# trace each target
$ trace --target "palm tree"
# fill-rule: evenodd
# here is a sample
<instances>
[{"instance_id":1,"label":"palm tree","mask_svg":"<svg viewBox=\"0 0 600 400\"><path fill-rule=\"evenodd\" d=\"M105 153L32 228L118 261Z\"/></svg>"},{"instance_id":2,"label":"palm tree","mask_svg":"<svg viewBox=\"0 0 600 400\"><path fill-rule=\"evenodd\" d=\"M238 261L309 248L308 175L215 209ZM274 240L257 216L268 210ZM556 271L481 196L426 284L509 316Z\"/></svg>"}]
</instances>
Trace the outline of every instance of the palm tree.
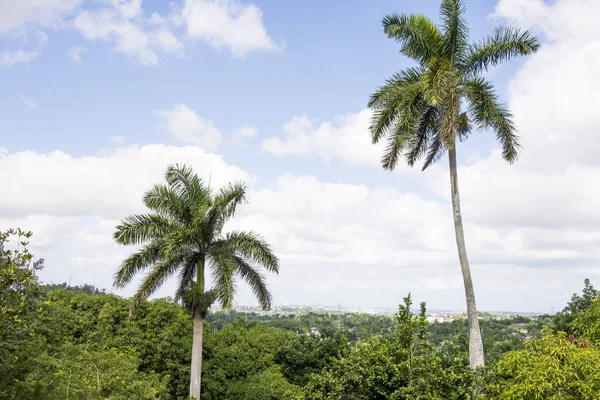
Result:
<instances>
[{"instance_id":1,"label":"palm tree","mask_svg":"<svg viewBox=\"0 0 600 400\"><path fill-rule=\"evenodd\" d=\"M217 300L226 309L231 307L236 288L236 279L240 278L250 286L263 309L269 309L271 305L271 296L264 277L257 267L262 266L266 271L278 273L279 261L265 241L258 235L249 231L235 231L223 233L224 224L234 216L238 205L246 201L244 184L230 184L215 193L201 181L190 167L176 165L167 167L165 177L167 185L157 184L144 194L144 203L151 213L128 216L117 225L114 237L117 243L125 245L141 245L141 249L124 260L114 276L114 286L121 288L128 284L137 273L148 270L132 300L132 312L170 277L176 274L178 283L176 297L193 315L193 340L191 366L190 395L200 400L203 328L203 320L210 306ZM209 269L213 278L212 289L208 289L204 278Z\"/></svg>"},{"instance_id":2,"label":"palm tree","mask_svg":"<svg viewBox=\"0 0 600 400\"><path fill-rule=\"evenodd\" d=\"M480 75L488 68L517 56L534 53L539 47L538 40L527 31L506 27L497 28L493 35L477 43L468 43L468 27L464 21L465 4L464 0L446 0L441 3L440 28L424 15L403 15L393 14L385 16L382 21L385 34L399 43L401 53L416 61L417 65L395 74L371 95L369 105L373 112L370 130L374 144L385 138L388 143L382 158L383 169L393 170L402 156L410 167L424 157L423 171L448 151L453 212L456 240L465 289L470 337L469 345L470 365L473 369L484 366L484 354L469 264L466 252L458 188L456 153L456 142L467 139L473 128L493 130L501 146L504 159L510 163L516 161L520 147L511 114L499 101L492 84Z\"/></svg>"}]
</instances>

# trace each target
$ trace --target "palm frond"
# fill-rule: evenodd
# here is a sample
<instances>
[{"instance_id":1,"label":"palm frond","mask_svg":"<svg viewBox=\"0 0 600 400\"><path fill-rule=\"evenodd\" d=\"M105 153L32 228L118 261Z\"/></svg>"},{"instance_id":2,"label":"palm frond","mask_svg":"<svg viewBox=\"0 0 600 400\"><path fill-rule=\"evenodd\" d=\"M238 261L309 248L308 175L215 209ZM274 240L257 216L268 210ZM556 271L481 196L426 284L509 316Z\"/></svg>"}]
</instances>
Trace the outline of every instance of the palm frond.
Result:
<instances>
[{"instance_id":1,"label":"palm frond","mask_svg":"<svg viewBox=\"0 0 600 400\"><path fill-rule=\"evenodd\" d=\"M444 32L445 51L447 59L451 60L452 65L463 58L468 45L468 39L469 29L464 17L466 8L464 0L444 0L441 5L440 10L440 15Z\"/></svg>"},{"instance_id":2,"label":"palm frond","mask_svg":"<svg viewBox=\"0 0 600 400\"><path fill-rule=\"evenodd\" d=\"M467 113L464 112L459 115L458 119L457 130L457 134L460 141L466 140L471 132L472 128L472 124L470 119Z\"/></svg>"},{"instance_id":3,"label":"palm frond","mask_svg":"<svg viewBox=\"0 0 600 400\"><path fill-rule=\"evenodd\" d=\"M231 308L236 291L235 275L236 269L236 263L234 257L234 253L224 250L217 252L213 252L209 256L213 274L213 291L217 300L220 302L222 308L227 309Z\"/></svg>"},{"instance_id":4,"label":"palm frond","mask_svg":"<svg viewBox=\"0 0 600 400\"><path fill-rule=\"evenodd\" d=\"M176 300L181 300L185 298L187 293L191 290L193 290L192 286L194 286L196 282L195 281L197 270L197 264L200 259L201 254L195 251L189 259L185 261L181 268L179 275L178 281L178 285L175 296Z\"/></svg>"},{"instance_id":5,"label":"palm frond","mask_svg":"<svg viewBox=\"0 0 600 400\"><path fill-rule=\"evenodd\" d=\"M394 13L384 17L382 22L385 34L390 38L394 39L401 44L401 52L408 57L416 60L421 64L427 63L430 59L438 54L443 45L443 39L441 33L435 24L428 18L423 15L401 15Z\"/></svg>"},{"instance_id":6,"label":"palm frond","mask_svg":"<svg viewBox=\"0 0 600 400\"><path fill-rule=\"evenodd\" d=\"M498 27L493 34L482 41L471 45L463 68L466 74L476 75L482 71L518 56L522 56L531 54L537 51L540 47L539 40L528 31L510 27Z\"/></svg>"},{"instance_id":7,"label":"palm frond","mask_svg":"<svg viewBox=\"0 0 600 400\"><path fill-rule=\"evenodd\" d=\"M245 184L241 183L237 183L233 184L230 183L229 185L220 189L218 194L214 197L213 204L222 206L225 214L225 218L230 218L234 216L236 210L238 205L245 203L247 201L246 194L246 189Z\"/></svg>"},{"instance_id":8,"label":"palm frond","mask_svg":"<svg viewBox=\"0 0 600 400\"><path fill-rule=\"evenodd\" d=\"M196 210L193 224L200 228L200 232L203 243L211 243L216 238L220 236L223 227L227 219L226 216L226 209L220 204L211 203L200 207Z\"/></svg>"},{"instance_id":9,"label":"palm frond","mask_svg":"<svg viewBox=\"0 0 600 400\"><path fill-rule=\"evenodd\" d=\"M437 105L445 99L450 91L456 86L458 78L451 65L448 59L432 59L428 66L421 76L420 85L421 94L428 104L435 106Z\"/></svg>"},{"instance_id":10,"label":"palm frond","mask_svg":"<svg viewBox=\"0 0 600 400\"><path fill-rule=\"evenodd\" d=\"M170 189L174 191L180 198L184 200L188 207L193 208L196 204L204 202L209 197L210 191L203 183L190 166L177 164L173 165L169 165L165 173L165 177Z\"/></svg>"},{"instance_id":11,"label":"palm frond","mask_svg":"<svg viewBox=\"0 0 600 400\"><path fill-rule=\"evenodd\" d=\"M426 154L429 147L430 138L432 138L435 133L439 116L439 108L432 106L427 106L424 110L414 131L407 146L408 150L405 155L407 164L412 167L422 156Z\"/></svg>"},{"instance_id":12,"label":"palm frond","mask_svg":"<svg viewBox=\"0 0 600 400\"><path fill-rule=\"evenodd\" d=\"M237 272L242 279L250 286L258 301L262 309L267 310L271 308L272 297L267 287L265 277L260 273L241 257L235 256L234 259L237 266Z\"/></svg>"},{"instance_id":13,"label":"palm frond","mask_svg":"<svg viewBox=\"0 0 600 400\"><path fill-rule=\"evenodd\" d=\"M136 274L158 263L161 258L162 241L158 240L154 240L141 248L138 252L134 253L124 260L117 271L114 276L114 286L118 288L123 288L131 281Z\"/></svg>"},{"instance_id":14,"label":"palm frond","mask_svg":"<svg viewBox=\"0 0 600 400\"><path fill-rule=\"evenodd\" d=\"M377 143L382 137L385 137L396 123L399 114L406 101L406 96L414 97L414 93L419 93L419 83L424 70L419 68L409 68L401 72L395 74L389 79L371 95L368 107L373 108L373 115L371 120L370 129L373 143Z\"/></svg>"},{"instance_id":15,"label":"palm frond","mask_svg":"<svg viewBox=\"0 0 600 400\"><path fill-rule=\"evenodd\" d=\"M192 256L196 249L199 247L194 235L195 231L188 229L179 229L171 232L162 239L162 244L161 255L164 257L175 257L182 256L187 258Z\"/></svg>"},{"instance_id":16,"label":"palm frond","mask_svg":"<svg viewBox=\"0 0 600 400\"><path fill-rule=\"evenodd\" d=\"M162 238L177 227L170 221L161 215L155 214L139 214L130 216L122 220L116 227L113 236L115 241L120 244L127 245L134 245L141 244L150 240Z\"/></svg>"},{"instance_id":17,"label":"palm frond","mask_svg":"<svg viewBox=\"0 0 600 400\"><path fill-rule=\"evenodd\" d=\"M144 194L143 200L146 207L164 216L172 218L182 223L188 223L192 220L192 215L191 211L185 202L177 193L166 186L161 184L156 184Z\"/></svg>"},{"instance_id":18,"label":"palm frond","mask_svg":"<svg viewBox=\"0 0 600 400\"><path fill-rule=\"evenodd\" d=\"M502 155L509 163L513 163L518 157L518 152L520 148L518 137L510 112L506 108L501 105L495 92L492 84L481 78L475 78L466 82L464 91L469 105L469 112L473 120L481 129L490 128L495 131L497 139L502 147Z\"/></svg>"},{"instance_id":19,"label":"palm frond","mask_svg":"<svg viewBox=\"0 0 600 400\"><path fill-rule=\"evenodd\" d=\"M262 237L253 232L247 231L234 231L227 234L223 240L215 242L215 245L211 248L210 252L220 251L224 248L230 249L234 253L263 267L270 272L278 273L279 269L279 261L273 252L270 247Z\"/></svg>"},{"instance_id":20,"label":"palm frond","mask_svg":"<svg viewBox=\"0 0 600 400\"><path fill-rule=\"evenodd\" d=\"M137 291L132 298L131 307L133 313L140 305L146 299L162 286L165 281L178 269L183 261L181 258L171 257L163 260L157 264L155 264L153 269L146 275Z\"/></svg>"},{"instance_id":21,"label":"palm frond","mask_svg":"<svg viewBox=\"0 0 600 400\"><path fill-rule=\"evenodd\" d=\"M439 160L442 156L446 150L439 135L436 134L433 139L423 166L422 171L426 169L431 165Z\"/></svg>"}]
</instances>

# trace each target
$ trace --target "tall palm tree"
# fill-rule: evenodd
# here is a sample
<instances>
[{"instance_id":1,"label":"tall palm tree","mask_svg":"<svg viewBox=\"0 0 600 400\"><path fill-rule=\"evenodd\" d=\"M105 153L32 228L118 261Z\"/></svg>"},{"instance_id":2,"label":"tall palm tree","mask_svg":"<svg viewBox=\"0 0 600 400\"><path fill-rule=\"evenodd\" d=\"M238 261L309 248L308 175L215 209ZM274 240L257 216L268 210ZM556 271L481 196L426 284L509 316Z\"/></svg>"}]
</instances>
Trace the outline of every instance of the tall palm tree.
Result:
<instances>
[{"instance_id":1,"label":"tall palm tree","mask_svg":"<svg viewBox=\"0 0 600 400\"><path fill-rule=\"evenodd\" d=\"M424 157L423 171L448 152L453 212L456 240L466 296L470 338L469 344L470 366L474 369L484 366L484 355L470 270L465 244L458 188L456 153L456 142L467 139L473 128L493 130L501 146L504 159L510 163L516 161L520 146L510 112L500 103L491 83L481 76L486 69L517 56L534 53L539 47L538 40L527 31L506 27L497 28L494 34L480 42L469 43L467 25L464 19L465 5L464 0L443 0L441 7L439 27L424 15L407 15L391 14L384 17L382 22L385 34L399 43L401 53L416 61L417 65L395 74L371 95L369 107L374 111L370 128L373 144L385 138L388 143L382 158L383 169L393 170L402 156L410 167Z\"/></svg>"},{"instance_id":2,"label":"tall palm tree","mask_svg":"<svg viewBox=\"0 0 600 400\"><path fill-rule=\"evenodd\" d=\"M269 309L271 305L271 295L267 288L264 276L257 267L262 266L266 271L278 273L279 265L278 259L264 240L258 234L248 231L235 231L223 233L224 224L234 216L238 206L246 201L244 184L230 184L215 193L201 181L190 167L176 165L167 167L165 177L167 185L157 184L144 194L144 203L151 213L128 216L117 225L114 237L117 243L125 245L141 245L140 249L124 260L114 276L114 285L119 288L127 285L137 273L149 269L132 300L132 312L171 276L177 274L178 286L175 297L192 312L194 324L191 366L190 395L200 400L203 328L203 320L210 306L218 300L224 308L231 308L236 288L236 279L240 278L249 284L263 309ZM213 277L212 289L208 289L205 281L206 273L210 271Z\"/></svg>"}]
</instances>

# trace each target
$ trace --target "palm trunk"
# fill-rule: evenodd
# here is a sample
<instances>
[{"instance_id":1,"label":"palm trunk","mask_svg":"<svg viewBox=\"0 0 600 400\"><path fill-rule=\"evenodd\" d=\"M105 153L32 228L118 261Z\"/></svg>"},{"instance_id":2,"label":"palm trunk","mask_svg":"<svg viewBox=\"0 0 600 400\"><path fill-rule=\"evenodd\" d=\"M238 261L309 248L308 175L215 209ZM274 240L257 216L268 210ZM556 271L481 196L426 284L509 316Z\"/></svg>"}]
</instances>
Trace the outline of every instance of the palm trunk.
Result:
<instances>
[{"instance_id":1,"label":"palm trunk","mask_svg":"<svg viewBox=\"0 0 600 400\"><path fill-rule=\"evenodd\" d=\"M194 316L194 322L193 341L192 350L191 371L190 392L190 396L198 400L201 398L201 380L202 358L203 334L203 322L202 317L199 311L195 311Z\"/></svg>"},{"instance_id":2,"label":"palm trunk","mask_svg":"<svg viewBox=\"0 0 600 400\"><path fill-rule=\"evenodd\" d=\"M460 204L457 173L456 148L449 149L449 164L451 183L451 191L454 221L456 240L463 278L467 307L467 311L469 327L469 349L470 367L474 370L478 367L484 367L484 354L481 333L478 318L474 292L470 269L466 249Z\"/></svg>"},{"instance_id":3,"label":"palm trunk","mask_svg":"<svg viewBox=\"0 0 600 400\"><path fill-rule=\"evenodd\" d=\"M204 310L194 309L194 324L191 366L190 389L190 396L197 400L200 400L201 396L201 382L202 360L203 334L203 314ZM197 274L196 289L201 295L204 294L204 289L205 279L204 277L205 261L202 257L197 264Z\"/></svg>"}]
</instances>

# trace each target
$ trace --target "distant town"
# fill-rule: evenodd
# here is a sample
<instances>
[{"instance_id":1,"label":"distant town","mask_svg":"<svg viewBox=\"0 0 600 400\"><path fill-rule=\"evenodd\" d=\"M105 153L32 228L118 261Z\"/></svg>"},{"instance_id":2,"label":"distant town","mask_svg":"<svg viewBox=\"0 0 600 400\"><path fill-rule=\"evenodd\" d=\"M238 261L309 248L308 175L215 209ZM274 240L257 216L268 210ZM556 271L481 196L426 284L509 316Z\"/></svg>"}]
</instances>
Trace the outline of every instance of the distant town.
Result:
<instances>
[{"instance_id":1,"label":"distant town","mask_svg":"<svg viewBox=\"0 0 600 400\"><path fill-rule=\"evenodd\" d=\"M381 308L359 307L328 306L278 305L273 306L271 310L267 311L262 310L258 305L243 305L234 305L234 309L239 312L251 312L265 315L280 314L301 314L313 312L321 313L321 312L333 314L339 313L343 314L348 313L355 313L375 315L387 315L392 316L397 312L397 308ZM456 319L466 318L466 312L463 310L445 310L433 309L427 311L427 321L431 323L437 322L439 323L450 322ZM483 317L501 319L516 316L525 316L534 319L539 315L544 315L544 313L536 312L495 311L485 311L478 313ZM413 311L418 312L416 306Z\"/></svg>"}]
</instances>

